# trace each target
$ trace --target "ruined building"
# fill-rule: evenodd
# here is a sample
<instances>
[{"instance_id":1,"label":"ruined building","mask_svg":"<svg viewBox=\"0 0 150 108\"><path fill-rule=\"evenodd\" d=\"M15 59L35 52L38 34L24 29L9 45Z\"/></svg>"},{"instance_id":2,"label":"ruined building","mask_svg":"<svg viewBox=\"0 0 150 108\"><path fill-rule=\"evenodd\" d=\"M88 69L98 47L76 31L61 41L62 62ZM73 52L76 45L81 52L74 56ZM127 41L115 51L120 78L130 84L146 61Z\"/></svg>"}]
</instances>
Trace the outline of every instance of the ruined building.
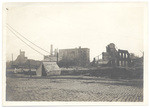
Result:
<instances>
[{"instance_id":1,"label":"ruined building","mask_svg":"<svg viewBox=\"0 0 150 108\"><path fill-rule=\"evenodd\" d=\"M17 65L21 66L25 64L28 58L26 57L25 56L25 52L20 50L20 56L19 54L16 60L15 60L13 64L16 65Z\"/></svg>"},{"instance_id":2,"label":"ruined building","mask_svg":"<svg viewBox=\"0 0 150 108\"><path fill-rule=\"evenodd\" d=\"M123 67L130 66L131 65L131 61L129 52L126 50L120 50L119 48L118 52L117 65L120 66L125 66Z\"/></svg>"},{"instance_id":3,"label":"ruined building","mask_svg":"<svg viewBox=\"0 0 150 108\"><path fill-rule=\"evenodd\" d=\"M59 55L59 65L63 67L75 66L84 67L88 65L89 65L90 62L89 58L89 54L90 50L88 48L84 48L78 47L80 48L68 49L60 49L59 52L58 57Z\"/></svg>"},{"instance_id":4,"label":"ruined building","mask_svg":"<svg viewBox=\"0 0 150 108\"><path fill-rule=\"evenodd\" d=\"M119 49L117 50L115 46L115 44L111 43L110 44L106 46L106 52L103 52L102 55L102 59L97 60L96 63L99 64L109 66L118 66L127 67L131 65L131 61L129 52L127 50L123 50Z\"/></svg>"},{"instance_id":5,"label":"ruined building","mask_svg":"<svg viewBox=\"0 0 150 108\"><path fill-rule=\"evenodd\" d=\"M17 57L16 60L12 61L9 62L7 66L7 68L30 68L28 67L33 68L37 69L35 68L39 67L40 63L41 62L36 60L30 59L29 60L26 56L25 58L25 51L21 51L20 49L20 53Z\"/></svg>"}]
</instances>

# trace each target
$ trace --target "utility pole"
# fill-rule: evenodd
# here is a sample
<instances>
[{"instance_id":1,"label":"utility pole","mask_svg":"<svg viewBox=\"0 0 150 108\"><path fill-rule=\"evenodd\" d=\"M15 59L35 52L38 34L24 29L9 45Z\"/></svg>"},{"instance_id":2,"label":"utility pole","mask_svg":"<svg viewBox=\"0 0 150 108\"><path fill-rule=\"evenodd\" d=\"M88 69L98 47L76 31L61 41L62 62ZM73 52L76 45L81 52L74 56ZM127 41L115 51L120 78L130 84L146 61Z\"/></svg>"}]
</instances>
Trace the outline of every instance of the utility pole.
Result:
<instances>
[{"instance_id":1,"label":"utility pole","mask_svg":"<svg viewBox=\"0 0 150 108\"><path fill-rule=\"evenodd\" d=\"M13 65L13 53L12 56L12 63L11 68Z\"/></svg>"},{"instance_id":2,"label":"utility pole","mask_svg":"<svg viewBox=\"0 0 150 108\"><path fill-rule=\"evenodd\" d=\"M30 60L29 61L29 72L31 78L32 76L31 71Z\"/></svg>"},{"instance_id":3,"label":"utility pole","mask_svg":"<svg viewBox=\"0 0 150 108\"><path fill-rule=\"evenodd\" d=\"M58 51L57 53L57 65L58 63Z\"/></svg>"},{"instance_id":4,"label":"utility pole","mask_svg":"<svg viewBox=\"0 0 150 108\"><path fill-rule=\"evenodd\" d=\"M51 54L51 44L50 46L50 56Z\"/></svg>"}]
</instances>

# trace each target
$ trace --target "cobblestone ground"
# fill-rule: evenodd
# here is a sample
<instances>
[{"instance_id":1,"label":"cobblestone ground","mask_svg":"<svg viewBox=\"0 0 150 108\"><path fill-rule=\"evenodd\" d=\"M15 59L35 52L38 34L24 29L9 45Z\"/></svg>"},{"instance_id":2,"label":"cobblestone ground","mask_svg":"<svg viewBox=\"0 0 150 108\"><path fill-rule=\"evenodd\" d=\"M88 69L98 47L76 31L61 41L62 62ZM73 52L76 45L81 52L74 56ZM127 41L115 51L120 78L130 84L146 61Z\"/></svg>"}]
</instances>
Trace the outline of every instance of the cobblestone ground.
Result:
<instances>
[{"instance_id":1,"label":"cobblestone ground","mask_svg":"<svg viewBox=\"0 0 150 108\"><path fill-rule=\"evenodd\" d=\"M112 102L110 101L121 102L139 102L143 101L143 83L142 79L127 79L112 79L95 77L81 76L55 76L38 78L36 77L29 78L28 76L23 76L25 77L7 77L6 85L7 83L6 92L6 100L9 101L107 101Z\"/></svg>"}]
</instances>

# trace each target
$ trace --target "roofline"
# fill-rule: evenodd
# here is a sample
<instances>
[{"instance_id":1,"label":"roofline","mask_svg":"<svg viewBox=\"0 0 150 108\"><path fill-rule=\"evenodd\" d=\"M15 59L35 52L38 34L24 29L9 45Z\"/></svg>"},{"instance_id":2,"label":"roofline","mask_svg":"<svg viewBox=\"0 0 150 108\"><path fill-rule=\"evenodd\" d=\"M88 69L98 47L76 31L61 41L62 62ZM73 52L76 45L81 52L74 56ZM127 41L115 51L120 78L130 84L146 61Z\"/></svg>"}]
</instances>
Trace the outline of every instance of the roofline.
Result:
<instances>
[{"instance_id":1,"label":"roofline","mask_svg":"<svg viewBox=\"0 0 150 108\"><path fill-rule=\"evenodd\" d=\"M118 53L119 51L128 52L128 50L126 50L118 49Z\"/></svg>"},{"instance_id":2,"label":"roofline","mask_svg":"<svg viewBox=\"0 0 150 108\"><path fill-rule=\"evenodd\" d=\"M70 48L68 49L59 49L59 51L62 50L71 50L82 49L86 49L90 50L90 48Z\"/></svg>"}]
</instances>

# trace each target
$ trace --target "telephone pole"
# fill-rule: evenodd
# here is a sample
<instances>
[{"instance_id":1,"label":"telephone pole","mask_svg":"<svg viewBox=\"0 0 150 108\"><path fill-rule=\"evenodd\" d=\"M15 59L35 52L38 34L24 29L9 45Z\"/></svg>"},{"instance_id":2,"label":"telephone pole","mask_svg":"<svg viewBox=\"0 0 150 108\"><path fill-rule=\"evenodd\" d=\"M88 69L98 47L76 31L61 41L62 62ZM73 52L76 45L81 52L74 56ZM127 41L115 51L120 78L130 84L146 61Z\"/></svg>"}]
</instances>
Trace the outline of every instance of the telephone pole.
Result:
<instances>
[{"instance_id":1,"label":"telephone pole","mask_svg":"<svg viewBox=\"0 0 150 108\"><path fill-rule=\"evenodd\" d=\"M13 67L13 53L12 56L12 63L11 67Z\"/></svg>"},{"instance_id":2,"label":"telephone pole","mask_svg":"<svg viewBox=\"0 0 150 108\"><path fill-rule=\"evenodd\" d=\"M29 72L31 78L32 76L30 63L30 59L29 62Z\"/></svg>"},{"instance_id":3,"label":"telephone pole","mask_svg":"<svg viewBox=\"0 0 150 108\"><path fill-rule=\"evenodd\" d=\"M57 65L58 63L58 51L57 53Z\"/></svg>"}]
</instances>

